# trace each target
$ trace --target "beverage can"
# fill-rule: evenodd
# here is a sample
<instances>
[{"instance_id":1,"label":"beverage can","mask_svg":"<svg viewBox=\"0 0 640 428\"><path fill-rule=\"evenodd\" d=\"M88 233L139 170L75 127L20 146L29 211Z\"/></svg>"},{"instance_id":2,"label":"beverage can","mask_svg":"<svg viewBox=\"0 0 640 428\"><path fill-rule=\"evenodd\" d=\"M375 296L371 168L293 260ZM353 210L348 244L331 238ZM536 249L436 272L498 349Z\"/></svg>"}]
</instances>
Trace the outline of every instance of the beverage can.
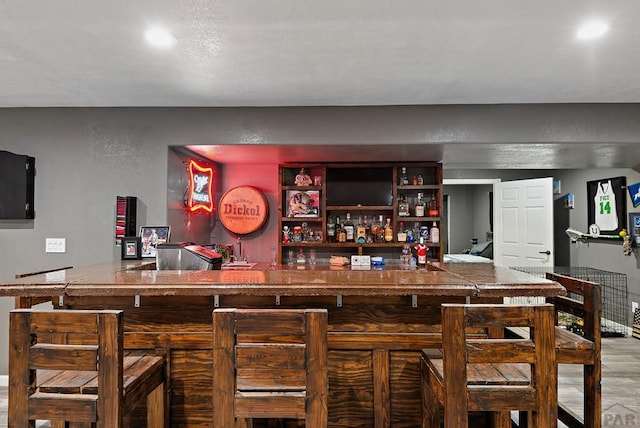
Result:
<instances>
[{"instance_id":1,"label":"beverage can","mask_svg":"<svg viewBox=\"0 0 640 428\"><path fill-rule=\"evenodd\" d=\"M428 238L429 234L429 230L427 226L421 226L419 232L419 237L421 238L425 238L425 240Z\"/></svg>"}]
</instances>

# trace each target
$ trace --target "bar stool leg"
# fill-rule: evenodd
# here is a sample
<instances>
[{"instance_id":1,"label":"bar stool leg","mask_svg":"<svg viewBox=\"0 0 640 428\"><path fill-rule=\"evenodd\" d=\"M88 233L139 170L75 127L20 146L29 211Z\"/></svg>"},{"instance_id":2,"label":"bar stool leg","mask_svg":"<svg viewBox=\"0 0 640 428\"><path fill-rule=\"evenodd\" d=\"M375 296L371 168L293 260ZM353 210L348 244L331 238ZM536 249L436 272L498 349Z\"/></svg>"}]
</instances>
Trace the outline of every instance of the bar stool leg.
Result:
<instances>
[{"instance_id":1,"label":"bar stool leg","mask_svg":"<svg viewBox=\"0 0 640 428\"><path fill-rule=\"evenodd\" d=\"M493 428L511 428L512 426L510 412L506 411L500 412L493 412Z\"/></svg>"}]
</instances>

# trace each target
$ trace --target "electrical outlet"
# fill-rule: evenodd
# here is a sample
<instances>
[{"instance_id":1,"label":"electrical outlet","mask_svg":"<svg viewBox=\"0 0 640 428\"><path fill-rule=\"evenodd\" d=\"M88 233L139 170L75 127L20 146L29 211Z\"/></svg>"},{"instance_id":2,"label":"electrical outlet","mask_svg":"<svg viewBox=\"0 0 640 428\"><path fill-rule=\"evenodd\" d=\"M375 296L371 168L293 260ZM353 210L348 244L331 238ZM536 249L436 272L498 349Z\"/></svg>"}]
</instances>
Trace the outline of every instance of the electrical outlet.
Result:
<instances>
[{"instance_id":1,"label":"electrical outlet","mask_svg":"<svg viewBox=\"0 0 640 428\"><path fill-rule=\"evenodd\" d=\"M66 238L45 238L45 253L66 253Z\"/></svg>"},{"instance_id":2,"label":"electrical outlet","mask_svg":"<svg viewBox=\"0 0 640 428\"><path fill-rule=\"evenodd\" d=\"M635 313L635 312L638 308L639 306L638 302L632 302L632 312Z\"/></svg>"}]
</instances>

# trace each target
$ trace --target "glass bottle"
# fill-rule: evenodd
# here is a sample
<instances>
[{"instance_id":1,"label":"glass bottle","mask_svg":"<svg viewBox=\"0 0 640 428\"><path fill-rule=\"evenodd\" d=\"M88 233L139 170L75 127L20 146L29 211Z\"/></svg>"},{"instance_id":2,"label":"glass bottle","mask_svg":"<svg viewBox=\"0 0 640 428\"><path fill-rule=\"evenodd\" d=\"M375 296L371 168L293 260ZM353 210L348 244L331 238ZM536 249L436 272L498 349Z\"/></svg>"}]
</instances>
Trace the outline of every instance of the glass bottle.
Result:
<instances>
[{"instance_id":1,"label":"glass bottle","mask_svg":"<svg viewBox=\"0 0 640 428\"><path fill-rule=\"evenodd\" d=\"M425 215L425 209L426 205L423 198L424 194L420 192L420 193L417 194L417 201L414 209L416 218L417 217L424 217Z\"/></svg>"},{"instance_id":2,"label":"glass bottle","mask_svg":"<svg viewBox=\"0 0 640 428\"><path fill-rule=\"evenodd\" d=\"M344 227L346 235L346 242L355 242L355 228L353 223L351 220L350 212L346 214L346 219L344 225Z\"/></svg>"},{"instance_id":3,"label":"glass bottle","mask_svg":"<svg viewBox=\"0 0 640 428\"><path fill-rule=\"evenodd\" d=\"M391 219L387 217L386 222L386 223L384 227L384 241L387 242L393 242L394 237L393 228L391 224Z\"/></svg>"},{"instance_id":4,"label":"glass bottle","mask_svg":"<svg viewBox=\"0 0 640 428\"><path fill-rule=\"evenodd\" d=\"M409 183L409 179L408 179L406 167L402 167L402 170L400 180L400 185L408 185Z\"/></svg>"},{"instance_id":5,"label":"glass bottle","mask_svg":"<svg viewBox=\"0 0 640 428\"><path fill-rule=\"evenodd\" d=\"M420 172L417 177L417 184L420 185L424 185L424 178L422 174Z\"/></svg>"},{"instance_id":6,"label":"glass bottle","mask_svg":"<svg viewBox=\"0 0 640 428\"><path fill-rule=\"evenodd\" d=\"M438 203L435 197L435 194L432 194L430 201L429 199L428 208L428 215L431 217L437 217L439 214L439 210Z\"/></svg>"},{"instance_id":7,"label":"glass bottle","mask_svg":"<svg viewBox=\"0 0 640 428\"><path fill-rule=\"evenodd\" d=\"M359 215L358 219L358 223L356 227L356 236L355 238L357 243L363 244L367 242L365 223L363 222L362 215Z\"/></svg>"},{"instance_id":8,"label":"glass bottle","mask_svg":"<svg viewBox=\"0 0 640 428\"><path fill-rule=\"evenodd\" d=\"M298 254L296 258L296 262L298 266L302 266L306 264L306 258L304 252L304 250L301 246L298 250Z\"/></svg>"},{"instance_id":9,"label":"glass bottle","mask_svg":"<svg viewBox=\"0 0 640 428\"><path fill-rule=\"evenodd\" d=\"M399 200L398 205L398 215L401 216L410 216L410 207L406 195Z\"/></svg>"},{"instance_id":10,"label":"glass bottle","mask_svg":"<svg viewBox=\"0 0 640 428\"><path fill-rule=\"evenodd\" d=\"M439 234L439 229L437 226L436 222L434 221L432 226L429 232L430 235L430 239L432 243L438 243L440 239Z\"/></svg>"},{"instance_id":11,"label":"glass bottle","mask_svg":"<svg viewBox=\"0 0 640 428\"><path fill-rule=\"evenodd\" d=\"M383 226L384 222L384 218L383 215L379 215L379 219L372 225L372 230L371 232L373 236L374 242L379 243L385 242L384 241L384 230Z\"/></svg>"},{"instance_id":12,"label":"glass bottle","mask_svg":"<svg viewBox=\"0 0 640 428\"><path fill-rule=\"evenodd\" d=\"M364 218L365 237L367 243L372 243L374 240L372 236L371 225L368 221L367 215L365 215Z\"/></svg>"},{"instance_id":13,"label":"glass bottle","mask_svg":"<svg viewBox=\"0 0 640 428\"><path fill-rule=\"evenodd\" d=\"M331 243L335 242L335 224L334 224L332 216L329 216L327 223L327 243Z\"/></svg>"},{"instance_id":14,"label":"glass bottle","mask_svg":"<svg viewBox=\"0 0 640 428\"><path fill-rule=\"evenodd\" d=\"M407 235L406 240L407 243L414 243L416 238L415 239L415 235L413 229L407 229L406 234Z\"/></svg>"},{"instance_id":15,"label":"glass bottle","mask_svg":"<svg viewBox=\"0 0 640 428\"><path fill-rule=\"evenodd\" d=\"M397 231L397 242L406 242L407 240L407 233L404 227L404 223L402 221L399 223L399 227Z\"/></svg>"},{"instance_id":16,"label":"glass bottle","mask_svg":"<svg viewBox=\"0 0 640 428\"><path fill-rule=\"evenodd\" d=\"M340 223L336 223L336 233L337 241L341 243L347 242L346 241L346 232L344 228L344 224Z\"/></svg>"},{"instance_id":17,"label":"glass bottle","mask_svg":"<svg viewBox=\"0 0 640 428\"><path fill-rule=\"evenodd\" d=\"M405 243L402 250L401 257L401 267L407 269L411 267L411 252L409 244Z\"/></svg>"},{"instance_id":18,"label":"glass bottle","mask_svg":"<svg viewBox=\"0 0 640 428\"><path fill-rule=\"evenodd\" d=\"M340 221L340 217L336 215L336 242L346 242L347 240L347 236L344 231L342 227L342 223Z\"/></svg>"}]
</instances>

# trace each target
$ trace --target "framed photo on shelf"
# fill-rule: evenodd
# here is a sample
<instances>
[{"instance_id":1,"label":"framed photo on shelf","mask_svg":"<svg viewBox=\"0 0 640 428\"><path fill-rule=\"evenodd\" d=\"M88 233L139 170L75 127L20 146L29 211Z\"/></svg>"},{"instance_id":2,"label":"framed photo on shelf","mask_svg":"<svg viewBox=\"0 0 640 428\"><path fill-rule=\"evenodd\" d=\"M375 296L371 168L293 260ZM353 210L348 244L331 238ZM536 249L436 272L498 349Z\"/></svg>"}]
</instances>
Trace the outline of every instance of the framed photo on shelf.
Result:
<instances>
[{"instance_id":1,"label":"framed photo on shelf","mask_svg":"<svg viewBox=\"0 0 640 428\"><path fill-rule=\"evenodd\" d=\"M169 241L170 237L170 226L142 226L140 232L140 236L142 248L141 251L141 257L146 258L156 257L157 247L158 245Z\"/></svg>"},{"instance_id":2,"label":"framed photo on shelf","mask_svg":"<svg viewBox=\"0 0 640 428\"><path fill-rule=\"evenodd\" d=\"M320 216L319 191L315 190L302 191L292 190L288 190L286 193L286 198L287 208L286 206L287 217L293 218L295 217L312 218L316 218Z\"/></svg>"},{"instance_id":3,"label":"framed photo on shelf","mask_svg":"<svg viewBox=\"0 0 640 428\"><path fill-rule=\"evenodd\" d=\"M121 247L122 245L122 259L140 259L141 257L142 246L141 243L141 238L136 236L126 236L122 238Z\"/></svg>"}]
</instances>

